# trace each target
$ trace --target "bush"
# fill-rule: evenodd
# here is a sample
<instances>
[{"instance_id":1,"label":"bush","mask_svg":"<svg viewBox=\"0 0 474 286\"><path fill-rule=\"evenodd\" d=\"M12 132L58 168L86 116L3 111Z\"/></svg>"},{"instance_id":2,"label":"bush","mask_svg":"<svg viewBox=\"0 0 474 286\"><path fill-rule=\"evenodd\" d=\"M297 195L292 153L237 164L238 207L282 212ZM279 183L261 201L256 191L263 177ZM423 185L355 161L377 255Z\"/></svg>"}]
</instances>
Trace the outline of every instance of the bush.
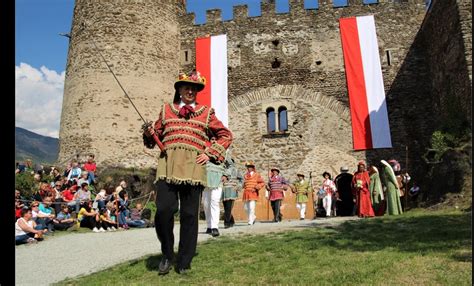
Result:
<instances>
[{"instance_id":1,"label":"bush","mask_svg":"<svg viewBox=\"0 0 474 286\"><path fill-rule=\"evenodd\" d=\"M36 184L35 184L33 176L29 173L23 172L24 173L16 174L15 177L15 189L20 191L23 197L30 197L33 195Z\"/></svg>"}]
</instances>

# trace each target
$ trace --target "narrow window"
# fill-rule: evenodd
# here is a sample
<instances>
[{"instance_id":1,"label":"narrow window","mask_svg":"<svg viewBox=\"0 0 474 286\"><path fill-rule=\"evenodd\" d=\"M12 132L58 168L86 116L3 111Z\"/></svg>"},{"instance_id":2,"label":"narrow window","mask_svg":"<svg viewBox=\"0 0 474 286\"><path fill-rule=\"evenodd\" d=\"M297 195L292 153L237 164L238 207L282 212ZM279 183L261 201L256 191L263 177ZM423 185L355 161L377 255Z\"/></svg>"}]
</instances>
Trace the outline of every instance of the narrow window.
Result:
<instances>
[{"instance_id":1,"label":"narrow window","mask_svg":"<svg viewBox=\"0 0 474 286\"><path fill-rule=\"evenodd\" d=\"M287 108L283 106L280 106L278 110L279 127L279 131L281 132L285 132L288 131L287 111Z\"/></svg>"},{"instance_id":2,"label":"narrow window","mask_svg":"<svg viewBox=\"0 0 474 286\"><path fill-rule=\"evenodd\" d=\"M274 108L273 108L269 107L271 108L267 108L266 112L267 122L267 127L268 133L271 133L276 131L275 120L275 112Z\"/></svg>"},{"instance_id":3,"label":"narrow window","mask_svg":"<svg viewBox=\"0 0 474 286\"><path fill-rule=\"evenodd\" d=\"M387 64L389 67L391 64L391 54L390 50L386 50Z\"/></svg>"},{"instance_id":4,"label":"narrow window","mask_svg":"<svg viewBox=\"0 0 474 286\"><path fill-rule=\"evenodd\" d=\"M185 53L185 62L188 62L188 51L183 52Z\"/></svg>"}]
</instances>

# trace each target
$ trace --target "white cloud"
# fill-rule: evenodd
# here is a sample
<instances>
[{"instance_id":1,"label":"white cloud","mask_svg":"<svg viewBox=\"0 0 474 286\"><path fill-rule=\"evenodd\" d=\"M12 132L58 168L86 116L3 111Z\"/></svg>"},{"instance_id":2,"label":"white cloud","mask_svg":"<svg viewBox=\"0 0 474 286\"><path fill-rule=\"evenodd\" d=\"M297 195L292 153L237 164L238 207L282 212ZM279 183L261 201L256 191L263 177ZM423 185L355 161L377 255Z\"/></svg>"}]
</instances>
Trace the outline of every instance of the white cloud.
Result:
<instances>
[{"instance_id":1,"label":"white cloud","mask_svg":"<svg viewBox=\"0 0 474 286\"><path fill-rule=\"evenodd\" d=\"M65 72L59 73L42 66L39 70L25 63L20 63L20 65L15 67L16 88L15 91L15 122L16 126L21 127L42 135L58 138L62 105Z\"/></svg>"}]
</instances>

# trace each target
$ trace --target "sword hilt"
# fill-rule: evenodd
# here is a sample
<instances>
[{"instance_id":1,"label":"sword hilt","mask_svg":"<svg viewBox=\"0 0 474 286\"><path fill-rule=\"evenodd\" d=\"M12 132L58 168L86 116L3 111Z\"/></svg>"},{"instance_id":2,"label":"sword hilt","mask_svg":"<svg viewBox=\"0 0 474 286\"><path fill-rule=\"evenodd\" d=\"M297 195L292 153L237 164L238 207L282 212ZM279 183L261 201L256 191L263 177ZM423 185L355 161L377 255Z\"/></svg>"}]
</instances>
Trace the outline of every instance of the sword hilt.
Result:
<instances>
[{"instance_id":1,"label":"sword hilt","mask_svg":"<svg viewBox=\"0 0 474 286\"><path fill-rule=\"evenodd\" d=\"M156 133L156 131L152 136L155 142L158 146L161 152L166 153L165 150L165 148L163 144L159 139ZM151 127L153 126L153 122L150 121L143 123L142 128L143 132L148 131L149 127Z\"/></svg>"}]
</instances>

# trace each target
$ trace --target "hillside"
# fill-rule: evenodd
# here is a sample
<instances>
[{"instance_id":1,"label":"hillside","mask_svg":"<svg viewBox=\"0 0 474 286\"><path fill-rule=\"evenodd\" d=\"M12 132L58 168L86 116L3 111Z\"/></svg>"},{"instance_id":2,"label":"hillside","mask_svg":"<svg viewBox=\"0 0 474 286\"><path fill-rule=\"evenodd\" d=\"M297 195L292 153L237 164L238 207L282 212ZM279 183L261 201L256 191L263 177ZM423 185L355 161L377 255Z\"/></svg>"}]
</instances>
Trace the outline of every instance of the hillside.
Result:
<instances>
[{"instance_id":1,"label":"hillside","mask_svg":"<svg viewBox=\"0 0 474 286\"><path fill-rule=\"evenodd\" d=\"M48 163L52 164L57 160L59 149L59 139L40 135L35 133L19 127L15 127L15 161L22 161L28 158L32 159L33 162L44 163Z\"/></svg>"}]
</instances>

